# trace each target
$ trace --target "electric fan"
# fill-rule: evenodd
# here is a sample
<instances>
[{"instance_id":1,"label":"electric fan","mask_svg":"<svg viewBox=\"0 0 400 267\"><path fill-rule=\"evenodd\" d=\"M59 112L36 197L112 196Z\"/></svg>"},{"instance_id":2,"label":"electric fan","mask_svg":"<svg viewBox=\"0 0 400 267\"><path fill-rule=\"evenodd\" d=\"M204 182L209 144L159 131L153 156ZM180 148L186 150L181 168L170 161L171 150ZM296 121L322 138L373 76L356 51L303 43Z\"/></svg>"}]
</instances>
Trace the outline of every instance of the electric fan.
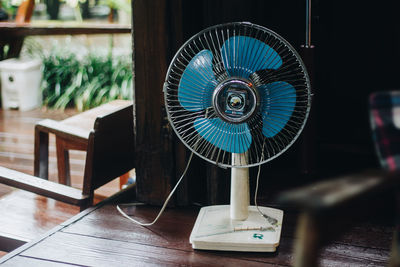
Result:
<instances>
[{"instance_id":1,"label":"electric fan","mask_svg":"<svg viewBox=\"0 0 400 267\"><path fill-rule=\"evenodd\" d=\"M194 153L207 161L222 167L231 167L231 205L208 206L201 209L190 237L193 248L202 249L242 251L274 251L279 244L283 211L266 207L250 206L249 183L249 167L258 166L277 157L290 147L299 135L307 119L311 103L310 83L306 69L300 57L293 47L279 35L268 29L251 23L239 22L214 26L200 32L187 41L178 51L169 66L164 87L166 109L170 123L180 140Z\"/></svg>"}]
</instances>

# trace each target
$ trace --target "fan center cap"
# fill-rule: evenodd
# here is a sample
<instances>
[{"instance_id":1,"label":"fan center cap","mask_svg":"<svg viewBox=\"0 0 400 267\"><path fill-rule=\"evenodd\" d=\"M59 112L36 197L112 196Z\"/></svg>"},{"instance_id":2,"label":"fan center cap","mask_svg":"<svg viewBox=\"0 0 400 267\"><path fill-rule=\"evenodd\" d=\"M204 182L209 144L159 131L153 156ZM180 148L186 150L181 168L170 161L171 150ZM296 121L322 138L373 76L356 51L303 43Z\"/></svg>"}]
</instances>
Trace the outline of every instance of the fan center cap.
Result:
<instances>
[{"instance_id":1,"label":"fan center cap","mask_svg":"<svg viewBox=\"0 0 400 267\"><path fill-rule=\"evenodd\" d=\"M232 123L241 123L246 121L252 116L256 109L258 101L258 97L257 92L252 83L244 79L235 77L236 78L231 78L224 81L219 84L218 85L213 92L212 101L214 109L219 117L225 121Z\"/></svg>"}]
</instances>

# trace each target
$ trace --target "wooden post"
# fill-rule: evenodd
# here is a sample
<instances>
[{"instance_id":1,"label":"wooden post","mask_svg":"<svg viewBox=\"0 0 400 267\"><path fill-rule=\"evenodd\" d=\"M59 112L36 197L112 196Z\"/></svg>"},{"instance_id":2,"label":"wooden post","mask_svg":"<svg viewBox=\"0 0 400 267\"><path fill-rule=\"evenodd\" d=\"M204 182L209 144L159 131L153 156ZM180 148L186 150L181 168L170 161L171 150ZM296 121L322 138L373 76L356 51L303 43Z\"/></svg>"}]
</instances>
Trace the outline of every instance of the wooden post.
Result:
<instances>
[{"instance_id":1,"label":"wooden post","mask_svg":"<svg viewBox=\"0 0 400 267\"><path fill-rule=\"evenodd\" d=\"M176 19L180 17L179 12L171 14L172 10L170 8L176 0L165 1L161 0L134 0L133 5L133 33L135 85L135 111L136 151L137 197L139 201L158 205L163 203L175 182L175 161L173 133L167 119L164 106L163 85L170 59L174 53L173 49L177 32L174 27Z\"/></svg>"}]
</instances>

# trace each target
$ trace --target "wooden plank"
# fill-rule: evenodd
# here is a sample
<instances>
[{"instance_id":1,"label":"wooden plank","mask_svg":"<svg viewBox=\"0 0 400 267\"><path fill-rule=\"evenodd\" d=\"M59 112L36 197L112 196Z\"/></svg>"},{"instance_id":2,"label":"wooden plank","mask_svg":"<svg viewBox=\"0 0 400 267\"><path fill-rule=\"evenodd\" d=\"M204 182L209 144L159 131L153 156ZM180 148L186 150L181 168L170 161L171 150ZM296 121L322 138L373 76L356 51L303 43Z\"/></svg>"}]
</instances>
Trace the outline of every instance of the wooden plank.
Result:
<instances>
[{"instance_id":1,"label":"wooden plank","mask_svg":"<svg viewBox=\"0 0 400 267\"><path fill-rule=\"evenodd\" d=\"M114 205L108 205L103 208L96 211L82 219L82 223L71 226L63 230L70 233L82 234L87 233L93 236L123 240L140 239L144 232L148 232L148 229L132 223L121 216L117 211ZM370 222L366 223L357 223L346 231L335 237L334 242L338 244L353 245L363 247L368 247L385 249L389 249L392 239L393 227ZM158 223L150 228L154 231L165 231L167 236L173 239L175 235L184 239L184 235L189 235L198 212L198 207L187 207L189 208L167 209ZM124 208L127 213L139 219L148 220L155 217L159 208L146 206L140 206L136 207ZM290 212L286 212L283 220L282 237L295 238L296 215ZM175 224L178 220L180 224L179 231L177 231ZM158 237L154 236L155 240ZM162 240L157 241L162 243ZM184 245L189 247L189 244Z\"/></svg>"},{"instance_id":2,"label":"wooden plank","mask_svg":"<svg viewBox=\"0 0 400 267\"><path fill-rule=\"evenodd\" d=\"M389 250L392 242L394 227L392 226L379 225L366 222L363 223L354 225L351 228L337 236L334 240L335 243L340 244L352 245L355 246L373 248Z\"/></svg>"},{"instance_id":3,"label":"wooden plank","mask_svg":"<svg viewBox=\"0 0 400 267\"><path fill-rule=\"evenodd\" d=\"M14 189L14 188L4 185L0 184L0 197L1 197L13 191Z\"/></svg>"},{"instance_id":4,"label":"wooden plank","mask_svg":"<svg viewBox=\"0 0 400 267\"><path fill-rule=\"evenodd\" d=\"M14 192L5 196L0 199L0 225L0 236L5 236L11 239L23 242L29 241L45 233L54 227L75 215L79 212L79 207L74 206L36 195L32 193L21 190L15 190Z\"/></svg>"},{"instance_id":5,"label":"wooden plank","mask_svg":"<svg viewBox=\"0 0 400 267\"><path fill-rule=\"evenodd\" d=\"M56 121L50 119L46 119L40 122L35 126L41 131L53 133L61 137L69 139L72 139L77 142L82 142L83 144L87 144L87 140L89 135L90 130L84 130L81 128L75 127L71 125L67 125L62 122Z\"/></svg>"},{"instance_id":6,"label":"wooden plank","mask_svg":"<svg viewBox=\"0 0 400 267\"><path fill-rule=\"evenodd\" d=\"M108 205L82 218L79 223L73 224L62 230L63 232L78 235L87 235L99 238L116 240L126 242L134 242L140 244L154 246L158 246L188 251L193 251L189 242L189 236L192 229L197 212L197 208L173 209L167 209L165 213L156 224L150 227L143 227L130 222L118 214L114 206ZM351 262L360 266L367 263L373 266L379 266L383 262L387 262L391 240L391 229L383 227L379 228L372 225L360 225L356 228L351 230L338 237L333 244L327 247L320 252L323 259L328 263ZM289 265L292 260L291 252L294 239L293 230L295 223L293 220L294 216L287 215L284 221L283 234L278 252L270 254L232 253L226 252L230 257L244 259L256 259L261 262L285 265ZM155 217L158 208L143 206L128 208L127 213L131 214L140 220L147 221ZM215 253L220 256L220 251Z\"/></svg>"},{"instance_id":7,"label":"wooden plank","mask_svg":"<svg viewBox=\"0 0 400 267\"><path fill-rule=\"evenodd\" d=\"M361 267L366 266L386 266L390 255L390 251L388 250L369 248L355 246L338 244L334 244L326 247L320 252L319 261L320 266L357 266Z\"/></svg>"},{"instance_id":8,"label":"wooden plank","mask_svg":"<svg viewBox=\"0 0 400 267\"><path fill-rule=\"evenodd\" d=\"M58 232L47 238L45 242L40 242L35 246L28 250L24 251L21 255L35 258L51 260L73 264L103 266L175 266L179 265L214 266L264 266L264 263L253 260L236 259L222 253L184 251L177 249L146 245L130 242L123 242L87 236L81 236ZM59 249L61 244L63 244L63 249Z\"/></svg>"},{"instance_id":9,"label":"wooden plank","mask_svg":"<svg viewBox=\"0 0 400 267\"><path fill-rule=\"evenodd\" d=\"M64 227L77 221L88 214L99 208L107 202L106 200L93 207L89 207L89 208L73 216L68 219L64 219L64 222L56 225L46 232L42 233L38 233L38 236L34 237L34 239L28 243L27 243L7 254L0 259L0 265L7 261L11 259L20 255L24 251L28 249L49 236L57 232ZM122 193L120 191L108 199L115 199ZM71 205L66 204L60 202L61 206L64 205L70 206ZM121 191L123 192L131 190L129 188ZM72 207L78 210L78 207L74 206L71 206ZM44 198L39 196L39 198L46 199ZM32 194L27 192L23 193ZM16 204L16 201L12 202Z\"/></svg>"},{"instance_id":10,"label":"wooden plank","mask_svg":"<svg viewBox=\"0 0 400 267\"><path fill-rule=\"evenodd\" d=\"M14 36L20 37L36 35L65 35L94 34L112 34L131 33L131 27L126 25L110 24L102 24L86 23L82 24L72 23L36 23L31 23L19 24L7 22L0 22L0 32L1 36Z\"/></svg>"},{"instance_id":11,"label":"wooden plank","mask_svg":"<svg viewBox=\"0 0 400 267\"><path fill-rule=\"evenodd\" d=\"M53 267L58 267L58 266L62 267L71 265L57 262L31 258L22 256L18 256L16 257L15 257L11 260L7 261L1 265L4 267L8 267L6 266L13 267L19 267L32 266Z\"/></svg>"},{"instance_id":12,"label":"wooden plank","mask_svg":"<svg viewBox=\"0 0 400 267\"><path fill-rule=\"evenodd\" d=\"M156 225L149 227L143 227L132 223L125 218L121 216L113 205L108 205L98 210L81 219L80 223L71 225L62 231L73 234L85 234L97 237L124 241L128 242L134 240L139 243L150 245L156 245L173 247L185 250L191 250L191 246L188 241L190 233L194 224L198 210L196 208L192 209L179 209L179 211L172 209L167 209ZM130 208L128 211L129 214L135 214L135 218L140 220L147 221L156 216L158 208L145 206L145 207Z\"/></svg>"},{"instance_id":13,"label":"wooden plank","mask_svg":"<svg viewBox=\"0 0 400 267\"><path fill-rule=\"evenodd\" d=\"M0 167L0 182L7 185L30 191L35 193L71 204L79 205L81 203L87 201L87 196L83 195L82 194L81 190L60 184L49 181L19 172L2 167Z\"/></svg>"},{"instance_id":14,"label":"wooden plank","mask_svg":"<svg viewBox=\"0 0 400 267\"><path fill-rule=\"evenodd\" d=\"M21 255L30 257L74 264L86 265L107 266L121 265L144 266L158 265L167 266L187 265L206 266L259 266L267 264L272 264L282 266L289 266L292 261L289 244L293 241L284 239L277 253L237 253L204 251L182 250L173 246L167 247L160 245L148 245L137 242L134 239L129 242L123 242L116 240L97 238L91 236L62 233L58 232L53 235L46 238L45 242L40 242L28 250L24 251ZM389 256L389 251L360 247L340 245L336 245L328 247L321 252L321 266L367 266L382 266L386 264ZM63 249L58 249L62 245Z\"/></svg>"},{"instance_id":15,"label":"wooden plank","mask_svg":"<svg viewBox=\"0 0 400 267\"><path fill-rule=\"evenodd\" d=\"M79 221L79 223L73 224L63 229L62 232L78 235L87 235L103 239L115 240L125 242L132 242L146 246L163 247L170 249L176 249L181 251L194 252L188 240L196 218L198 210L197 208L191 208L167 209L163 215L157 223L150 227L143 227L132 223L121 216L113 205L108 205L95 211ZM289 265L291 259L290 252L292 239L288 238L281 245L278 253L246 253L224 252L212 252L214 256L223 256L243 260L255 260L261 262L285 265ZM130 214L135 214L135 218L144 221L150 220L156 216L158 208L146 206L139 206L136 208L132 208L127 212ZM201 250L195 253L203 253Z\"/></svg>"},{"instance_id":16,"label":"wooden plank","mask_svg":"<svg viewBox=\"0 0 400 267\"><path fill-rule=\"evenodd\" d=\"M7 168L15 170L21 172L29 174L33 174L33 164L30 160L25 164L24 161L16 160L12 161L14 162L9 162L9 159L7 158L0 157L1 166ZM72 186L76 188L82 188L83 168L85 166L77 166L74 170L71 171ZM58 175L56 163L55 162L52 164L50 164L49 179L50 181L57 182L58 180ZM114 186L114 183L113 185L106 190L113 193L114 193L118 190L118 186ZM75 169L79 167L79 170ZM118 181L114 182L118 184ZM110 193L105 195L111 195Z\"/></svg>"},{"instance_id":17,"label":"wooden plank","mask_svg":"<svg viewBox=\"0 0 400 267\"><path fill-rule=\"evenodd\" d=\"M103 117L111 114L117 111L125 108L132 105L132 101L126 100L115 100L91 109L70 117L63 120L62 123L70 126L79 128L87 131L88 132L93 129L95 121L96 121L97 117Z\"/></svg>"}]
</instances>

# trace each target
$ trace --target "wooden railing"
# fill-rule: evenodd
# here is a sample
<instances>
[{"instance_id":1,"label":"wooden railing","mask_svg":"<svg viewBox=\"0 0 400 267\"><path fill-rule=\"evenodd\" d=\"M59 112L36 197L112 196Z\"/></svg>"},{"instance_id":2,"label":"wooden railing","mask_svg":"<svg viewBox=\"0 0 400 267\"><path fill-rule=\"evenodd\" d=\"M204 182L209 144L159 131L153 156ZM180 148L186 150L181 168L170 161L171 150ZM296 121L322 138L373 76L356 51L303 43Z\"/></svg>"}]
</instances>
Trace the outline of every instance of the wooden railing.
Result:
<instances>
[{"instance_id":1,"label":"wooden railing","mask_svg":"<svg viewBox=\"0 0 400 267\"><path fill-rule=\"evenodd\" d=\"M21 5L18 10L15 22L0 22L0 60L19 56L23 43L25 37L36 35L68 35L91 34L122 34L131 32L131 25L124 25L109 23L102 24L70 22L30 22L33 10L34 0L25 0ZM5 54L4 49L7 45L9 50Z\"/></svg>"}]
</instances>

